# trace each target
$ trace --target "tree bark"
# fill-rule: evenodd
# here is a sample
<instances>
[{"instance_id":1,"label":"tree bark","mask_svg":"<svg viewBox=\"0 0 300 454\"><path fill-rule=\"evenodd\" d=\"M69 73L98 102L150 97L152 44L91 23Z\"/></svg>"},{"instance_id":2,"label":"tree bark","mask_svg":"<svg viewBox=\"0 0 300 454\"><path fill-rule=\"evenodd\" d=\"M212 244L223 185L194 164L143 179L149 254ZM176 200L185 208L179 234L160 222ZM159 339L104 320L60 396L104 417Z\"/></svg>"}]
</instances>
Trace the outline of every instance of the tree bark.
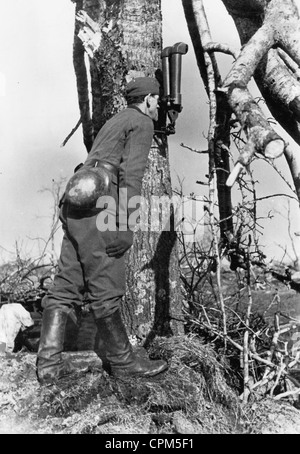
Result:
<instances>
[{"instance_id":1,"label":"tree bark","mask_svg":"<svg viewBox=\"0 0 300 454\"><path fill-rule=\"evenodd\" d=\"M78 99L83 135L83 140L87 150L89 152L92 146L94 138L94 132L91 117L89 95L88 76L85 61L85 50L81 41L78 36L79 28L79 23L75 19L75 24L73 48L73 64L76 77L77 87ZM83 8L83 0L76 0L76 14Z\"/></svg>"},{"instance_id":2,"label":"tree bark","mask_svg":"<svg viewBox=\"0 0 300 454\"><path fill-rule=\"evenodd\" d=\"M93 99L93 122L95 134L108 119L125 106L124 92L127 78L143 75L152 77L161 69L162 31L161 0L129 0L117 2L110 0L91 0L83 2L83 11L88 17L82 15L78 18L81 22L81 38L91 58L91 72ZM127 290L122 309L122 313L130 334L139 340L148 342L156 335L178 334L183 332L177 250L177 239L174 230L159 232L155 231L150 214L145 227L135 230L133 246L127 256ZM142 196L147 206L151 207L152 196L165 196L170 200L172 195L167 138L158 132L154 138L142 187ZM99 48L93 42L93 37L100 31Z\"/></svg>"}]
</instances>

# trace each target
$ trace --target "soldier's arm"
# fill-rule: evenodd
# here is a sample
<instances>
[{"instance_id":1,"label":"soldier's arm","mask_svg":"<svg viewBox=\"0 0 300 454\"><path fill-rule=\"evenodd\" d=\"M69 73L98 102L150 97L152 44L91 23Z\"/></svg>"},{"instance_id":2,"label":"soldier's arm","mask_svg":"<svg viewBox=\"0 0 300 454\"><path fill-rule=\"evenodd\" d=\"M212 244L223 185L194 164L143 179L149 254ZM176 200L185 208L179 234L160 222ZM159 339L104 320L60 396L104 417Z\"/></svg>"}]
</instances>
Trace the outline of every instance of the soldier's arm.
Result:
<instances>
[{"instance_id":1,"label":"soldier's arm","mask_svg":"<svg viewBox=\"0 0 300 454\"><path fill-rule=\"evenodd\" d=\"M120 164L119 178L120 196L123 194L122 189L127 191L127 197L126 201L127 207L127 215L129 216L131 211L135 211L135 207L132 210L128 209L128 204L132 197L139 196L141 195L142 182L145 171L147 165L148 157L153 138L154 129L152 120L148 117L141 115L141 118L134 122L128 136L124 154ZM121 205L124 205L125 200L121 200Z\"/></svg>"}]
</instances>

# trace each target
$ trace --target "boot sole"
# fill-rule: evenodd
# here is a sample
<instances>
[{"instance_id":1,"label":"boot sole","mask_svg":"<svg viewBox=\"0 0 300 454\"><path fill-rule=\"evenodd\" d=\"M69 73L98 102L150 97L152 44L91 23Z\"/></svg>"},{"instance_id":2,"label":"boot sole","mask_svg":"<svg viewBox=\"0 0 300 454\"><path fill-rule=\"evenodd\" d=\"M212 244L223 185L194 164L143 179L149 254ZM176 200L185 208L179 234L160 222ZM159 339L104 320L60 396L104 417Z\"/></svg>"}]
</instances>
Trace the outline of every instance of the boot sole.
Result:
<instances>
[{"instance_id":1,"label":"boot sole","mask_svg":"<svg viewBox=\"0 0 300 454\"><path fill-rule=\"evenodd\" d=\"M168 369L168 365L166 364L160 368L155 371L150 372L146 372L136 371L136 372L123 369L119 371L113 370L112 372L112 376L117 378L120 377L120 378L125 377L145 377L143 378L153 377L167 370Z\"/></svg>"}]
</instances>

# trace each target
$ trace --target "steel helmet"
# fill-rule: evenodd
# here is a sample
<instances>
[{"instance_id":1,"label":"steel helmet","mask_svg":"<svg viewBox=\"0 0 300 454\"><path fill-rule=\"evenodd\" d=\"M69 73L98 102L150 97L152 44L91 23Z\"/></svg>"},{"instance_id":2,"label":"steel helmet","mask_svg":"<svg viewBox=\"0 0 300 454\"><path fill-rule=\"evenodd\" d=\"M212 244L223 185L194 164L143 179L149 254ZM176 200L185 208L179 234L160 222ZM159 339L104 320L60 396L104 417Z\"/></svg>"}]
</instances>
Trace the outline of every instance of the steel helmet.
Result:
<instances>
[{"instance_id":1,"label":"steel helmet","mask_svg":"<svg viewBox=\"0 0 300 454\"><path fill-rule=\"evenodd\" d=\"M70 179L67 184L65 191L65 199L74 207L81 209L85 209L95 207L98 199L101 195L105 195L110 192L111 178L109 173L104 167L86 167L78 170Z\"/></svg>"}]
</instances>

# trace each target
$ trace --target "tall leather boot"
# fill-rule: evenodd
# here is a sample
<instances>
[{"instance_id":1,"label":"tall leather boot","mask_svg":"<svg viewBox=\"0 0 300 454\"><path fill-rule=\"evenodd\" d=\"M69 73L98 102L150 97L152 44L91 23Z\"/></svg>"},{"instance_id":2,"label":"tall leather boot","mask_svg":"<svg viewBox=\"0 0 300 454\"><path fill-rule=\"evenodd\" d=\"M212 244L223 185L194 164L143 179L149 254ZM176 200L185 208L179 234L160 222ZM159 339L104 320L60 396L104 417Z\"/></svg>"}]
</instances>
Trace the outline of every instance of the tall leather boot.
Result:
<instances>
[{"instance_id":1,"label":"tall leather boot","mask_svg":"<svg viewBox=\"0 0 300 454\"><path fill-rule=\"evenodd\" d=\"M131 375L147 377L155 376L163 371L168 367L166 362L162 360L151 360L145 356L134 352L128 338L119 310L118 310L109 316L102 319L96 319L100 339L102 344L102 352L104 347L106 354L106 359L109 364L110 372L113 376L122 376Z\"/></svg>"},{"instance_id":2,"label":"tall leather boot","mask_svg":"<svg viewBox=\"0 0 300 454\"><path fill-rule=\"evenodd\" d=\"M71 366L67 363L63 361L62 356L67 319L69 313L59 308L50 308L43 311L42 325L40 341L37 356L37 375L38 381L42 384L49 384L54 382L71 372Z\"/></svg>"}]
</instances>

